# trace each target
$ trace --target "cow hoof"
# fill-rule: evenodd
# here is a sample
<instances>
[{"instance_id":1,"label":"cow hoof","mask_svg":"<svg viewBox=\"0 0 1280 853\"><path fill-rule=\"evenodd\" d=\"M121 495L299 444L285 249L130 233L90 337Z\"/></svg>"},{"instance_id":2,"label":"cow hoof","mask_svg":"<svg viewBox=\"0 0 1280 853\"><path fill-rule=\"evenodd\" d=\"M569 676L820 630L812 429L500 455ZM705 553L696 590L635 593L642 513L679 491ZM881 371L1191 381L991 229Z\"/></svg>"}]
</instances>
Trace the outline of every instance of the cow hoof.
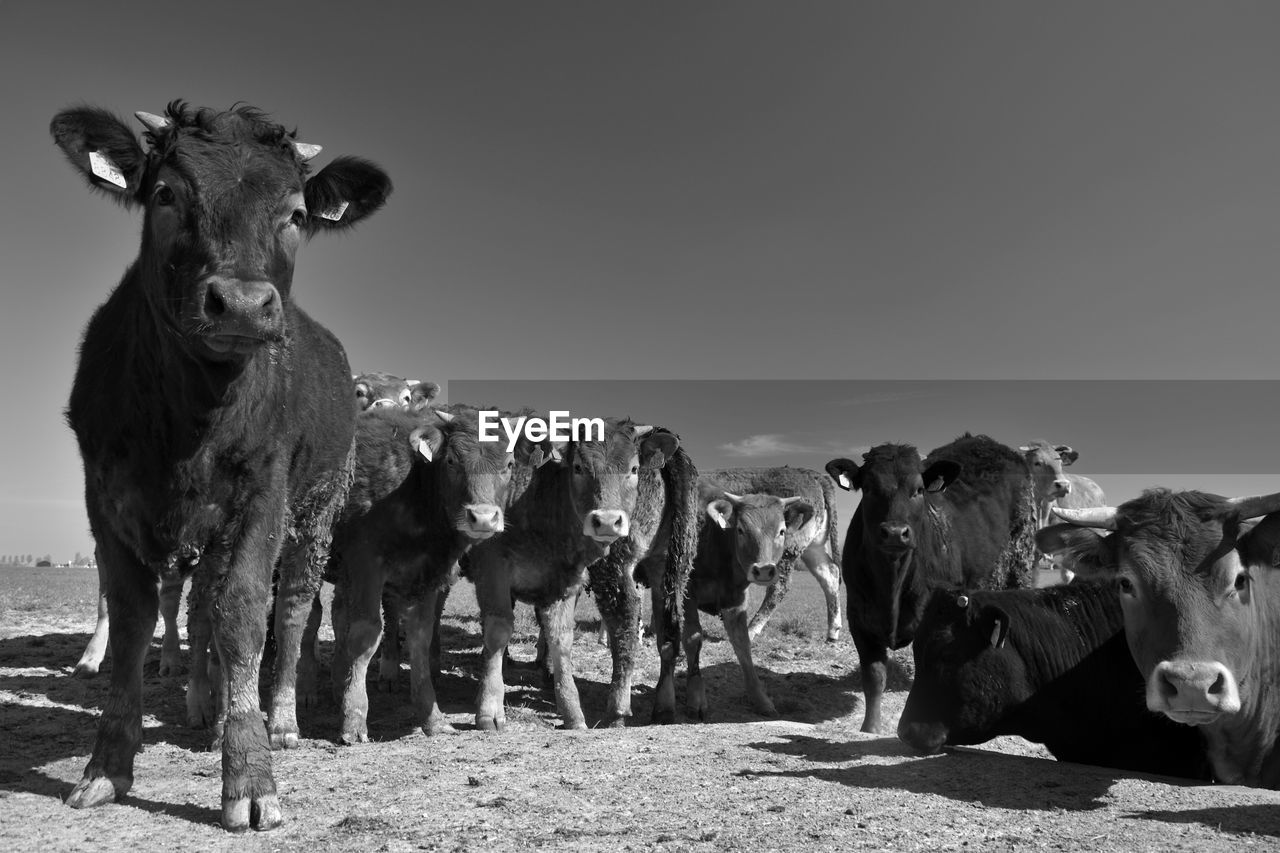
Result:
<instances>
[{"instance_id":1,"label":"cow hoof","mask_svg":"<svg viewBox=\"0 0 1280 853\"><path fill-rule=\"evenodd\" d=\"M610 728L626 728L628 724L627 716L619 714L610 716L603 724L603 727Z\"/></svg>"},{"instance_id":2,"label":"cow hoof","mask_svg":"<svg viewBox=\"0 0 1280 853\"><path fill-rule=\"evenodd\" d=\"M277 750L295 748L299 745L299 736L297 732L271 732L269 737L271 748Z\"/></svg>"},{"instance_id":3,"label":"cow hoof","mask_svg":"<svg viewBox=\"0 0 1280 853\"><path fill-rule=\"evenodd\" d=\"M93 778L84 777L76 786L67 798L66 803L70 807L80 809L93 807L114 802L117 797L117 786L107 777L100 776ZM122 783L119 794L122 794L129 789L127 784Z\"/></svg>"},{"instance_id":4,"label":"cow hoof","mask_svg":"<svg viewBox=\"0 0 1280 853\"><path fill-rule=\"evenodd\" d=\"M562 726L566 730L585 730L587 727L584 719L578 718L580 719L566 720Z\"/></svg>"},{"instance_id":5,"label":"cow hoof","mask_svg":"<svg viewBox=\"0 0 1280 853\"><path fill-rule=\"evenodd\" d=\"M96 677L99 671L98 665L94 663L79 663L74 667L73 676L79 678L87 679Z\"/></svg>"},{"instance_id":6,"label":"cow hoof","mask_svg":"<svg viewBox=\"0 0 1280 853\"><path fill-rule=\"evenodd\" d=\"M346 731L341 734L340 739L341 743L349 746L368 742L369 738L367 732L357 731Z\"/></svg>"},{"instance_id":7,"label":"cow hoof","mask_svg":"<svg viewBox=\"0 0 1280 853\"><path fill-rule=\"evenodd\" d=\"M437 719L431 719L424 723L422 727L423 733L428 736L433 736L443 734L447 734L456 732L456 728L446 719L441 718Z\"/></svg>"},{"instance_id":8,"label":"cow hoof","mask_svg":"<svg viewBox=\"0 0 1280 853\"><path fill-rule=\"evenodd\" d=\"M762 702L754 702L753 704L756 709L761 715L772 718L776 718L778 714L772 702L766 699Z\"/></svg>"},{"instance_id":9,"label":"cow hoof","mask_svg":"<svg viewBox=\"0 0 1280 853\"><path fill-rule=\"evenodd\" d=\"M486 716L479 716L476 721L476 729L483 731L502 731L505 727L505 720L498 718Z\"/></svg>"},{"instance_id":10,"label":"cow hoof","mask_svg":"<svg viewBox=\"0 0 1280 853\"><path fill-rule=\"evenodd\" d=\"M268 831L276 828L283 823L283 816L277 795L271 794L255 798L240 798L223 801L221 821L224 829L232 833L242 833L251 828L260 831Z\"/></svg>"}]
</instances>

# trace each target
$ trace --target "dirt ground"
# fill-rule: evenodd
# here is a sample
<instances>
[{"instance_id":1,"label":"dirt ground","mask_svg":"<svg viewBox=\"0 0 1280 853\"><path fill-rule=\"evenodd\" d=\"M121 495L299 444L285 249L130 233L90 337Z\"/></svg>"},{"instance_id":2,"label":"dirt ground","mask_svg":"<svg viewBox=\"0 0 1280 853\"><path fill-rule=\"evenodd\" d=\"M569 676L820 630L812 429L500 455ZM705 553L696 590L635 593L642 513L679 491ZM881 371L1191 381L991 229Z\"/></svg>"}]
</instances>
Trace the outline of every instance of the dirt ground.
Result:
<instances>
[{"instance_id":1,"label":"dirt ground","mask_svg":"<svg viewBox=\"0 0 1280 853\"><path fill-rule=\"evenodd\" d=\"M521 850L531 848L578 850L1152 850L1234 851L1280 847L1280 792L1225 786L1202 786L1052 761L1041 747L1011 737L929 758L915 755L894 737L859 734L862 706L855 654L849 642L826 644L818 588L807 575L796 579L791 593L756 646L755 658L781 719L764 721L745 704L739 667L712 618L703 657L711 709L708 722L648 726L657 658L649 639L634 696L635 726L625 730L563 731L540 675L527 667L508 667L508 730L495 734L474 731L470 723L480 640L473 595L464 581L446 610L440 703L459 732L429 739L414 728L402 694L371 693L369 745L337 746L337 707L330 702L301 719L306 738L298 749L275 754L275 772L288 822L276 832L231 837L219 828L220 757L205 750L207 734L184 727L184 680L157 676L158 640L145 681L145 752L138 757L134 789L120 804L81 812L62 806L91 750L110 665L92 681L70 677L93 623L96 576L78 569L0 570L0 850ZM594 637L595 611L583 604L573 656L589 725L602 706L608 681L609 657ZM912 676L908 651L895 656L885 716L896 723ZM531 660L535 636L531 613L520 610L513 651L517 660Z\"/></svg>"}]
</instances>

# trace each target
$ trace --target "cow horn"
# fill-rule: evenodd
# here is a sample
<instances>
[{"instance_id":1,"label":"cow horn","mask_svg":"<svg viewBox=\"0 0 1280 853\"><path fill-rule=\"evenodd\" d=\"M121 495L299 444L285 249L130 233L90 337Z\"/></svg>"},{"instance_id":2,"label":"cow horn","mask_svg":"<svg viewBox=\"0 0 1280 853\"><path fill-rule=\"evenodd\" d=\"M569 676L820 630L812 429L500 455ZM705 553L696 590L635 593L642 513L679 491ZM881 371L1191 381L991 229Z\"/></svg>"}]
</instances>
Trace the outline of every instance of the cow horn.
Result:
<instances>
[{"instance_id":1,"label":"cow horn","mask_svg":"<svg viewBox=\"0 0 1280 853\"><path fill-rule=\"evenodd\" d=\"M739 495L725 491L723 493L723 497L731 502L735 504L740 503L744 498L740 495Z\"/></svg>"},{"instance_id":2,"label":"cow horn","mask_svg":"<svg viewBox=\"0 0 1280 853\"><path fill-rule=\"evenodd\" d=\"M310 160L318 155L323 150L321 145L294 141L290 141L297 155L305 162Z\"/></svg>"},{"instance_id":3,"label":"cow horn","mask_svg":"<svg viewBox=\"0 0 1280 853\"><path fill-rule=\"evenodd\" d=\"M136 111L135 116L150 132L157 133L171 126L171 119L144 111Z\"/></svg>"},{"instance_id":4,"label":"cow horn","mask_svg":"<svg viewBox=\"0 0 1280 853\"><path fill-rule=\"evenodd\" d=\"M1260 517L1280 510L1280 493L1274 494L1231 498L1226 502L1236 508L1241 519L1248 519Z\"/></svg>"},{"instance_id":5,"label":"cow horn","mask_svg":"<svg viewBox=\"0 0 1280 853\"><path fill-rule=\"evenodd\" d=\"M635 425L633 428L635 437L639 438L643 437L654 430L654 425Z\"/></svg>"},{"instance_id":6,"label":"cow horn","mask_svg":"<svg viewBox=\"0 0 1280 853\"><path fill-rule=\"evenodd\" d=\"M437 417L442 421L446 423L451 423L454 419L454 415L442 410L436 409L438 410L434 410Z\"/></svg>"},{"instance_id":7,"label":"cow horn","mask_svg":"<svg viewBox=\"0 0 1280 853\"><path fill-rule=\"evenodd\" d=\"M1073 509L1051 506L1053 513L1067 522L1078 526L1099 528L1112 530L1116 529L1116 508L1108 506Z\"/></svg>"}]
</instances>

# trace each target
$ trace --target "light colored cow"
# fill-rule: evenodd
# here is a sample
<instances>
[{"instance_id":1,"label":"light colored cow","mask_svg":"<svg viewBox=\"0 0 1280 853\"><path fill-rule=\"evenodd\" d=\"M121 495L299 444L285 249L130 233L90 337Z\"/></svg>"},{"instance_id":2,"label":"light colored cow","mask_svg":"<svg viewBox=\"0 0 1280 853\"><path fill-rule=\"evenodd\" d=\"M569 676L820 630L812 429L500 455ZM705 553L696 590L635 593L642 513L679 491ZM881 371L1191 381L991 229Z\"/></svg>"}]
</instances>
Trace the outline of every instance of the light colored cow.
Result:
<instances>
[{"instance_id":1,"label":"light colored cow","mask_svg":"<svg viewBox=\"0 0 1280 853\"><path fill-rule=\"evenodd\" d=\"M1078 452L1068 445L1052 445L1041 439L1018 448L1026 457L1034 483L1038 527L1042 528L1054 523L1057 519L1051 514L1054 506L1073 509L1104 506L1106 502L1103 490L1090 478L1064 471L1064 467L1072 465L1079 457ZM1067 557L1049 558L1044 561L1044 568L1057 568L1062 583L1069 583L1074 575L1074 568Z\"/></svg>"}]
</instances>

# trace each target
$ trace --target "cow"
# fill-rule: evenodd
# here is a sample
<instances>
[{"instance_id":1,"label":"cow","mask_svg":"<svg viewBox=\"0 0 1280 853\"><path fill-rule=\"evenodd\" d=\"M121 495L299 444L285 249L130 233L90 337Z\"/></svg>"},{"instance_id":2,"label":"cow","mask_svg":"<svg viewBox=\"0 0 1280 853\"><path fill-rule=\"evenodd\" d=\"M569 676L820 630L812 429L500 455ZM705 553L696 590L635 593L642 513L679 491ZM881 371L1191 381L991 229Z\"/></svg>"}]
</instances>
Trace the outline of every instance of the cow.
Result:
<instances>
[{"instance_id":1,"label":"cow","mask_svg":"<svg viewBox=\"0 0 1280 853\"><path fill-rule=\"evenodd\" d=\"M283 818L271 769L270 748L297 734L291 683L307 608L325 562L331 524L349 486L355 413L348 362L338 339L298 308L291 295L295 253L304 236L347 229L382 207L392 187L385 173L368 161L343 156L310 177L307 161L320 152L254 108L196 109L175 100L162 116L140 112L146 148L124 122L107 111L87 106L60 111L50 123L55 143L93 187L144 213L140 253L86 327L67 413L84 464L86 506L110 613L111 682L92 757L66 803L78 809L112 802L130 790L142 732L141 667L157 617L157 582L192 574L191 624L207 625L192 641L194 679L212 636L221 665L216 727L223 757L221 823L229 831L273 829ZM273 572L280 565L281 606L277 608L277 688L268 729L259 710L258 678Z\"/></svg>"},{"instance_id":2,"label":"cow","mask_svg":"<svg viewBox=\"0 0 1280 853\"><path fill-rule=\"evenodd\" d=\"M786 554L779 560L777 576L767 586L763 601L749 622L748 637L755 640L788 590L792 571L797 561L812 573L823 592L827 608L826 642L838 642L842 622L839 593L841 556L839 547L833 485L829 477L812 469L783 466L772 468L745 468L723 469L703 473L701 480L713 480L726 490L741 494L753 493L774 495L780 497L802 496L816 509L810 522L788 537Z\"/></svg>"},{"instance_id":3,"label":"cow","mask_svg":"<svg viewBox=\"0 0 1280 853\"><path fill-rule=\"evenodd\" d=\"M795 540L803 535L808 540L813 534L801 534L814 520L818 509L802 495L751 494L739 495L723 489L723 471L699 479L699 500L707 515L700 527L698 547L685 597L683 642L687 657L688 677L686 698L689 711L703 721L706 717L707 701L700 669L701 630L699 611L720 616L743 672L748 701L760 713L774 717L777 711L758 679L751 656L747 614L747 591L752 584L768 586L774 583L786 554L795 554ZM780 490L784 476L775 476L772 484ZM797 469L775 469L780 472Z\"/></svg>"},{"instance_id":4,"label":"cow","mask_svg":"<svg viewBox=\"0 0 1280 853\"><path fill-rule=\"evenodd\" d=\"M177 621L183 587L183 579L179 576L168 576L161 579L159 594L159 607L164 626L159 672L161 676L179 676L182 671L180 640ZM100 580L95 630L81 657L74 668L73 675L82 678L92 678L98 673L106 654L109 634L109 617L105 587Z\"/></svg>"},{"instance_id":5,"label":"cow","mask_svg":"<svg viewBox=\"0 0 1280 853\"><path fill-rule=\"evenodd\" d=\"M405 410L419 411L428 408L439 393L440 386L433 382L424 382L417 380L409 380L383 372L370 372L361 374L354 374L352 378L355 385L355 393L358 407L362 411L372 408L395 406Z\"/></svg>"},{"instance_id":6,"label":"cow","mask_svg":"<svg viewBox=\"0 0 1280 853\"><path fill-rule=\"evenodd\" d=\"M1084 508L1105 505L1105 495L1100 486L1090 478L1062 470L1071 465L1079 458L1078 452L1066 445L1052 445L1040 439L1018 448L1025 455L1034 480L1037 510L1037 527L1044 527L1053 524L1052 507ZM1067 562L1055 561L1051 565L1059 570L1061 583L1069 583L1074 575L1072 567Z\"/></svg>"},{"instance_id":7,"label":"cow","mask_svg":"<svg viewBox=\"0 0 1280 853\"><path fill-rule=\"evenodd\" d=\"M862 731L877 732L881 724L881 704L887 673L887 652L909 644L933 587L998 588L1032 586L1036 559L1034 505L1028 468L1021 454L987 437L966 434L922 460L911 445L883 444L864 454L861 466L846 458L831 460L825 469L841 488L863 492L846 536L842 558L850 630L859 658L866 704Z\"/></svg>"},{"instance_id":8,"label":"cow","mask_svg":"<svg viewBox=\"0 0 1280 853\"><path fill-rule=\"evenodd\" d=\"M453 413L431 409L415 414L395 408L371 408L357 419L355 481L334 529L331 561L325 578L335 583L334 623L337 640L333 672L343 711L341 742L352 744L368 741L366 671L383 629L379 608L385 593L407 604L413 704L424 732L431 735L452 728L437 706L428 657L442 599L458 576L458 561L471 545L503 532L505 507L517 456L527 463L533 447L523 437L512 454L504 442L480 442L476 412L455 406ZM303 649L315 648L313 635L319 619L312 619Z\"/></svg>"},{"instance_id":9,"label":"cow","mask_svg":"<svg viewBox=\"0 0 1280 853\"><path fill-rule=\"evenodd\" d=\"M514 484L505 533L471 548L463 574L473 579L483 627L482 678L475 723L482 731L505 728L502 661L513 627L513 599L534 604L545 640L557 704L565 729L582 729L586 725L573 675L571 657L574 603L588 578L603 620L608 624L613 671L603 723L623 727L631 714L631 684L639 636L631 627L637 623L639 600L634 578L650 586L655 634L661 665L653 710L655 722L675 721L674 669L679 647L684 592L692 566L697 534L697 472L674 432L628 420L604 419L603 436L580 436L567 443L544 441L537 446L544 462Z\"/></svg>"},{"instance_id":10,"label":"cow","mask_svg":"<svg viewBox=\"0 0 1280 853\"><path fill-rule=\"evenodd\" d=\"M1196 731L1148 711L1143 697L1143 680L1127 648L1119 602L1111 588L1093 582L1046 588L961 592L943 589L934 591L914 637L915 677L898 725L898 738L924 753L936 753L945 745L979 744L998 736L1016 735L1045 745L1058 760L1181 777L1209 779L1203 741Z\"/></svg>"},{"instance_id":11,"label":"cow","mask_svg":"<svg viewBox=\"0 0 1280 853\"><path fill-rule=\"evenodd\" d=\"M1200 728L1216 781L1280 789L1280 677L1280 550L1280 494L1232 498L1196 491L1150 490L1118 507L1054 510L1067 524L1048 527L1037 536L1042 548L1070 548L1082 572L1113 579L1122 610L1128 646L1146 684L1146 707L1179 723ZM1089 527L1113 531L1106 536Z\"/></svg>"}]
</instances>

